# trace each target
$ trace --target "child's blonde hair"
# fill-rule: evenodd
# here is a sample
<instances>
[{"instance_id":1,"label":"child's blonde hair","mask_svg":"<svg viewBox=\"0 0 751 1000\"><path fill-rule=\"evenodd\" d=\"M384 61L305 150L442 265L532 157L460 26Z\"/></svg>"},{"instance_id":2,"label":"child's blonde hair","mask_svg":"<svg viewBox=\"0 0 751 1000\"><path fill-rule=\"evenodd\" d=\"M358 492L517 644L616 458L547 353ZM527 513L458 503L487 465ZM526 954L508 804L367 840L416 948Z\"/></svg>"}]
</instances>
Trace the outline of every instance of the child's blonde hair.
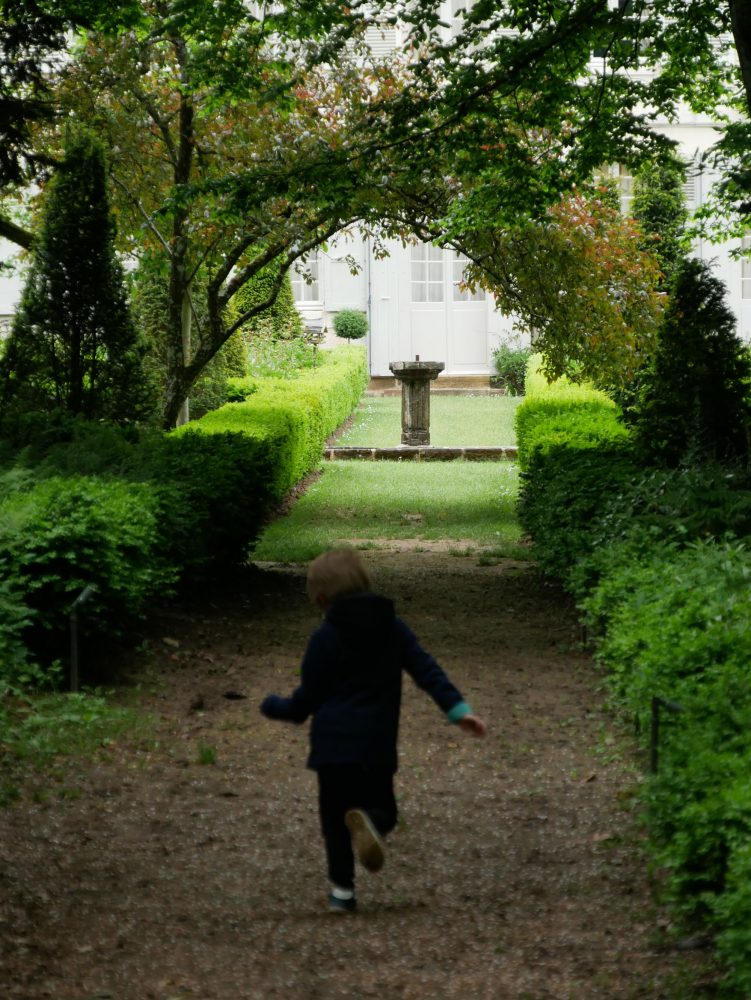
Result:
<instances>
[{"instance_id":1,"label":"child's blonde hair","mask_svg":"<svg viewBox=\"0 0 751 1000\"><path fill-rule=\"evenodd\" d=\"M307 593L312 603L328 603L337 597L347 594L369 591L371 587L369 576L362 563L358 554L354 549L343 547L330 550L320 555L310 564L307 575Z\"/></svg>"}]
</instances>

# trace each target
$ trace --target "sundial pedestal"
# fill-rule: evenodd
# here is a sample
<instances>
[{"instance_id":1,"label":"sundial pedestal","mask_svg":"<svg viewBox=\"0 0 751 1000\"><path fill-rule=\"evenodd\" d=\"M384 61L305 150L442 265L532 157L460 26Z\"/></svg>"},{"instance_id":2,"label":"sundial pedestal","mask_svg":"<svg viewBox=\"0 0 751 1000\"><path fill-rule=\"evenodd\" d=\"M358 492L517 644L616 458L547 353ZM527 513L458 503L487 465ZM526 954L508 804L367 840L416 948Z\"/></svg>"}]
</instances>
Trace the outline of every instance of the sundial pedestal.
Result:
<instances>
[{"instance_id":1,"label":"sundial pedestal","mask_svg":"<svg viewBox=\"0 0 751 1000\"><path fill-rule=\"evenodd\" d=\"M395 378L401 383L402 397L402 425L401 444L407 446L424 446L430 444L430 382L436 379L445 366L443 362L420 361L418 357L415 361L390 363L389 367Z\"/></svg>"}]
</instances>

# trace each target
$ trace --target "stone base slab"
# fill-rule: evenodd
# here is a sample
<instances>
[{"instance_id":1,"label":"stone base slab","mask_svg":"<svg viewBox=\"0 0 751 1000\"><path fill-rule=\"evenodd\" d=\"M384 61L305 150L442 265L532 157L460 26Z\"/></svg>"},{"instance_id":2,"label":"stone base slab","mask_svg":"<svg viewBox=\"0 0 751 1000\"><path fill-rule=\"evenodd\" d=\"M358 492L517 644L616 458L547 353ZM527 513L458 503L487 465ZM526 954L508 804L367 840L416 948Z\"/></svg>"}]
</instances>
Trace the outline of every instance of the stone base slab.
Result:
<instances>
[{"instance_id":1,"label":"stone base slab","mask_svg":"<svg viewBox=\"0 0 751 1000\"><path fill-rule=\"evenodd\" d=\"M517 461L517 448L513 446L489 447L437 447L427 446L398 446L385 448L371 447L339 446L327 447L324 451L324 459L329 460L347 460L351 459L400 461L404 460L419 461L450 461L462 459L472 461Z\"/></svg>"}]
</instances>

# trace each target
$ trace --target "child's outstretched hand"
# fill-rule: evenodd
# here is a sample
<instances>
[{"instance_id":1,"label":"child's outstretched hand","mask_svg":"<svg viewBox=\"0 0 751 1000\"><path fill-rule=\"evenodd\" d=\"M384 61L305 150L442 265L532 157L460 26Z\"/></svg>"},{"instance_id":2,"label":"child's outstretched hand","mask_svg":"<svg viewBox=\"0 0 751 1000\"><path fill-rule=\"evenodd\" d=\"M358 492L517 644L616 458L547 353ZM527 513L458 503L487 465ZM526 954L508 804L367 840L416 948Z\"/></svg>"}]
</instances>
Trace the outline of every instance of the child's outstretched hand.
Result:
<instances>
[{"instance_id":1,"label":"child's outstretched hand","mask_svg":"<svg viewBox=\"0 0 751 1000\"><path fill-rule=\"evenodd\" d=\"M479 717L473 714L469 714L462 717L459 721L458 725L466 732L477 737L483 737L486 732L486 723Z\"/></svg>"}]
</instances>

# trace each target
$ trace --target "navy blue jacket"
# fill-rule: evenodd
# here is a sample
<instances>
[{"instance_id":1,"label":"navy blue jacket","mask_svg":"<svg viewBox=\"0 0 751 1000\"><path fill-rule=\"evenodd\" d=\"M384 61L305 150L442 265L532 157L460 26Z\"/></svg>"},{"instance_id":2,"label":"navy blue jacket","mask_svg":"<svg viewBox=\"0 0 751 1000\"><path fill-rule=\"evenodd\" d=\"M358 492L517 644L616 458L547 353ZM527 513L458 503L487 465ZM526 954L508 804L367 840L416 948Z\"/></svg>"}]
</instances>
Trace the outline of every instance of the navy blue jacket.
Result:
<instances>
[{"instance_id":1,"label":"navy blue jacket","mask_svg":"<svg viewBox=\"0 0 751 1000\"><path fill-rule=\"evenodd\" d=\"M269 694L260 708L266 717L301 723L311 716L309 767L315 769L331 765L356 764L396 770L402 671L406 671L420 687L428 693L453 722L472 711L434 658L422 649L414 634L395 613L393 604L389 599L369 593L342 596L331 604L322 623L311 636L302 662L300 686L287 698Z\"/></svg>"}]
</instances>

